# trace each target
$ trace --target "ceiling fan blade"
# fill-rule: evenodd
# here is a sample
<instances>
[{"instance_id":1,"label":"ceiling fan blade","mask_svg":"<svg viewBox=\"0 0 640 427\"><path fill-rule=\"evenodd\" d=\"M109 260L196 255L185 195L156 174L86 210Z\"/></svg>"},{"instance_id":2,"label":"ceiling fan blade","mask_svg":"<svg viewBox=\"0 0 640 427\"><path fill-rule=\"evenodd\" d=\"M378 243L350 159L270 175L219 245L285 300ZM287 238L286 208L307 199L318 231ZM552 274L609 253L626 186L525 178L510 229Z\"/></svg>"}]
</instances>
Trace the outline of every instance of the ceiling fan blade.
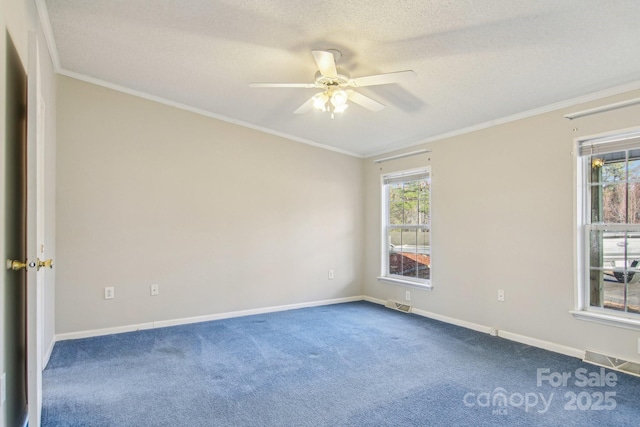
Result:
<instances>
[{"instance_id":1,"label":"ceiling fan blade","mask_svg":"<svg viewBox=\"0 0 640 427\"><path fill-rule=\"evenodd\" d=\"M312 109L313 105L314 97L311 97L311 98L301 105L298 109L294 111L294 114L302 114L306 113Z\"/></svg>"},{"instance_id":2,"label":"ceiling fan blade","mask_svg":"<svg viewBox=\"0 0 640 427\"><path fill-rule=\"evenodd\" d=\"M382 110L386 106L366 96L352 90L347 90L348 98L351 101L371 111L376 112Z\"/></svg>"},{"instance_id":3,"label":"ceiling fan blade","mask_svg":"<svg viewBox=\"0 0 640 427\"><path fill-rule=\"evenodd\" d=\"M337 72L336 68L335 59L332 53L327 51L312 51L313 56L320 72L324 77L337 78Z\"/></svg>"},{"instance_id":4,"label":"ceiling fan blade","mask_svg":"<svg viewBox=\"0 0 640 427\"><path fill-rule=\"evenodd\" d=\"M378 85L388 84L401 82L410 77L413 77L417 74L412 70L406 70L404 71L400 71L382 74L361 77L350 79L348 84L354 87L358 87Z\"/></svg>"},{"instance_id":5,"label":"ceiling fan blade","mask_svg":"<svg viewBox=\"0 0 640 427\"><path fill-rule=\"evenodd\" d=\"M315 88L318 86L314 83L250 83L248 87L263 88Z\"/></svg>"}]
</instances>

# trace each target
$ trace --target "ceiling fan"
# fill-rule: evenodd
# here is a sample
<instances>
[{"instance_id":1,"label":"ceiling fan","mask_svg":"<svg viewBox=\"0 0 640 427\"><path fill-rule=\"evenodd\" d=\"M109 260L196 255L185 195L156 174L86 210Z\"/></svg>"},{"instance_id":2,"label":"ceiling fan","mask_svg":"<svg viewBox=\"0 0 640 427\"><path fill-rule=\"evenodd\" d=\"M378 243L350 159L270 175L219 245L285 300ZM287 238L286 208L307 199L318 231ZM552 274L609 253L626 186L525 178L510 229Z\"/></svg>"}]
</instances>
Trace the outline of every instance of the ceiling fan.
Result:
<instances>
[{"instance_id":1,"label":"ceiling fan","mask_svg":"<svg viewBox=\"0 0 640 427\"><path fill-rule=\"evenodd\" d=\"M376 112L386 108L383 104L350 88L396 83L415 75L414 70L409 70L352 78L344 71L336 67L336 61L341 58L341 53L333 48L325 51L313 50L312 54L319 70L315 75L313 83L251 83L249 87L270 88L313 88L322 90L310 98L293 113L298 114L306 113L313 108L331 113L331 118L334 118L334 114L344 112L348 106L348 101L355 103L371 111Z\"/></svg>"}]
</instances>

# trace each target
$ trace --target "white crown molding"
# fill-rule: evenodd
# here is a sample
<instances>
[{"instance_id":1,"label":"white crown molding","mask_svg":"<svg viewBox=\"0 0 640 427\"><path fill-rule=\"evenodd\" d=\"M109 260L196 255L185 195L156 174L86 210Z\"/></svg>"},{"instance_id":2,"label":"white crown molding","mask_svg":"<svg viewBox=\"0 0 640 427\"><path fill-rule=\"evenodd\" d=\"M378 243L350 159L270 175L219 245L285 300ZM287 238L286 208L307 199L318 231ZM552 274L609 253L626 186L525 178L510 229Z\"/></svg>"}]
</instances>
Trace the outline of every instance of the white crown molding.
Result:
<instances>
[{"instance_id":1,"label":"white crown molding","mask_svg":"<svg viewBox=\"0 0 640 427\"><path fill-rule=\"evenodd\" d=\"M249 123L202 109L177 102L164 98L116 84L61 68L58 72L58 74L123 93L176 108L225 122L233 124L290 140L323 149L358 158L364 158L361 154L352 152L310 140Z\"/></svg>"},{"instance_id":2,"label":"white crown molding","mask_svg":"<svg viewBox=\"0 0 640 427\"><path fill-rule=\"evenodd\" d=\"M45 0L36 0L36 5L41 25L45 38L52 63L55 72L59 72L60 68L60 62L58 52L50 22L48 10Z\"/></svg>"},{"instance_id":3,"label":"white crown molding","mask_svg":"<svg viewBox=\"0 0 640 427\"><path fill-rule=\"evenodd\" d=\"M481 130L519 120L551 112L585 103L602 99L611 96L619 95L628 92L640 89L640 80L626 84L595 92L545 106L486 122L416 141L412 141L402 142L381 150L365 153L362 156L368 159L372 157L392 153L399 150L410 148L429 143Z\"/></svg>"}]
</instances>

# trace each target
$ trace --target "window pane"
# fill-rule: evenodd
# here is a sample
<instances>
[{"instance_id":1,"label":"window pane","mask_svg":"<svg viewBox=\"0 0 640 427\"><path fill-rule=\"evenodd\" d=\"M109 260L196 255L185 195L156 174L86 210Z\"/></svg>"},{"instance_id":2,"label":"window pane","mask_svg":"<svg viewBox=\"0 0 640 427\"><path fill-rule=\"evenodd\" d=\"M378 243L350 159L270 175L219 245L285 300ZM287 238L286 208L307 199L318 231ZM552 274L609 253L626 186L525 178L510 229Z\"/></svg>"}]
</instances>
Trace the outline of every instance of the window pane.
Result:
<instances>
[{"instance_id":1,"label":"window pane","mask_svg":"<svg viewBox=\"0 0 640 427\"><path fill-rule=\"evenodd\" d=\"M621 283L616 280L608 280L608 279L603 282L603 307L610 309L624 311L625 309L625 283Z\"/></svg>"},{"instance_id":2,"label":"window pane","mask_svg":"<svg viewBox=\"0 0 640 427\"><path fill-rule=\"evenodd\" d=\"M419 264L418 275L419 278L428 279L430 278L430 233L428 230L424 230L420 229L417 234L417 252L418 254L416 259Z\"/></svg>"},{"instance_id":3,"label":"window pane","mask_svg":"<svg viewBox=\"0 0 640 427\"><path fill-rule=\"evenodd\" d=\"M602 187L602 207L603 223L626 223L626 184L607 184Z\"/></svg>"},{"instance_id":4,"label":"window pane","mask_svg":"<svg viewBox=\"0 0 640 427\"><path fill-rule=\"evenodd\" d=\"M430 224L430 206L429 193L430 185L427 181L423 181L420 183L419 202L419 224Z\"/></svg>"},{"instance_id":5,"label":"window pane","mask_svg":"<svg viewBox=\"0 0 640 427\"><path fill-rule=\"evenodd\" d=\"M413 252L413 253L417 252L417 229L401 229L402 237L402 247L403 251L408 252Z\"/></svg>"},{"instance_id":6,"label":"window pane","mask_svg":"<svg viewBox=\"0 0 640 427\"><path fill-rule=\"evenodd\" d=\"M430 247L428 247L428 234L425 230L407 229L392 229L390 232L389 273L405 277L428 279L430 276Z\"/></svg>"},{"instance_id":7,"label":"window pane","mask_svg":"<svg viewBox=\"0 0 640 427\"><path fill-rule=\"evenodd\" d=\"M389 184L389 224L403 224L404 218L404 210L403 193L402 183L397 184Z\"/></svg>"},{"instance_id":8,"label":"window pane","mask_svg":"<svg viewBox=\"0 0 640 427\"><path fill-rule=\"evenodd\" d=\"M389 230L388 243L390 246L389 250L392 252L400 251L400 247L402 246L402 236L401 229L397 228L393 228Z\"/></svg>"},{"instance_id":9,"label":"window pane","mask_svg":"<svg viewBox=\"0 0 640 427\"><path fill-rule=\"evenodd\" d=\"M624 270L626 266L625 260L626 254L626 237L625 232L597 231L591 231L591 245L590 268L604 268Z\"/></svg>"},{"instance_id":10,"label":"window pane","mask_svg":"<svg viewBox=\"0 0 640 427\"><path fill-rule=\"evenodd\" d=\"M402 275L403 269L403 259L401 253L389 252L389 274L394 275Z\"/></svg>"},{"instance_id":11,"label":"window pane","mask_svg":"<svg viewBox=\"0 0 640 427\"><path fill-rule=\"evenodd\" d=\"M632 297L637 298L638 294L636 283L640 281L640 232L608 231L591 231L590 236L590 297L591 305L620 311L637 309L629 306L630 303L635 307L638 301L628 299ZM627 293L627 285L629 290L634 290L633 294Z\"/></svg>"},{"instance_id":12,"label":"window pane","mask_svg":"<svg viewBox=\"0 0 640 427\"><path fill-rule=\"evenodd\" d=\"M415 225L419 224L418 219L418 205L420 189L420 181L410 181L404 183L404 224L410 224Z\"/></svg>"},{"instance_id":13,"label":"window pane","mask_svg":"<svg viewBox=\"0 0 640 427\"><path fill-rule=\"evenodd\" d=\"M390 202L390 215L389 219L390 219L389 223L392 225L398 225L403 224L403 202L401 201Z\"/></svg>"},{"instance_id":14,"label":"window pane","mask_svg":"<svg viewBox=\"0 0 640 427\"><path fill-rule=\"evenodd\" d=\"M628 215L627 222L631 224L640 224L640 183L628 183Z\"/></svg>"},{"instance_id":15,"label":"window pane","mask_svg":"<svg viewBox=\"0 0 640 427\"><path fill-rule=\"evenodd\" d=\"M603 289L604 287L604 275L602 270L591 269L589 272L590 298L590 305L594 307L601 307Z\"/></svg>"},{"instance_id":16,"label":"window pane","mask_svg":"<svg viewBox=\"0 0 640 427\"><path fill-rule=\"evenodd\" d=\"M425 229L419 229L417 233L417 241L418 253L421 253L429 255L430 253L430 232Z\"/></svg>"},{"instance_id":17,"label":"window pane","mask_svg":"<svg viewBox=\"0 0 640 427\"><path fill-rule=\"evenodd\" d=\"M635 269L640 269L640 232L627 232L626 245L626 258L625 267L630 270Z\"/></svg>"},{"instance_id":18,"label":"window pane","mask_svg":"<svg viewBox=\"0 0 640 427\"><path fill-rule=\"evenodd\" d=\"M603 268L603 232L598 230L593 230L590 232L589 245L589 250L590 268Z\"/></svg>"},{"instance_id":19,"label":"window pane","mask_svg":"<svg viewBox=\"0 0 640 427\"><path fill-rule=\"evenodd\" d=\"M640 181L640 150L629 150L628 167L628 181Z\"/></svg>"},{"instance_id":20,"label":"window pane","mask_svg":"<svg viewBox=\"0 0 640 427\"><path fill-rule=\"evenodd\" d=\"M403 260L401 252L402 252L402 233L400 228L394 228L389 230L388 240L389 244L389 273L396 275L402 275L403 269Z\"/></svg>"},{"instance_id":21,"label":"window pane","mask_svg":"<svg viewBox=\"0 0 640 427\"><path fill-rule=\"evenodd\" d=\"M604 220L603 216L602 203L602 186L598 185L593 185L590 190L591 192L590 196L591 204L591 223L600 223Z\"/></svg>"},{"instance_id":22,"label":"window pane","mask_svg":"<svg viewBox=\"0 0 640 427\"><path fill-rule=\"evenodd\" d=\"M627 294L627 311L633 313L640 314L640 283L630 283L626 286L628 287ZM632 278L632 282L636 280L634 276L634 278ZM640 274L639 272L635 274Z\"/></svg>"},{"instance_id":23,"label":"window pane","mask_svg":"<svg viewBox=\"0 0 640 427\"><path fill-rule=\"evenodd\" d=\"M595 183L606 183L621 182L626 180L626 152L615 152L591 157L591 167L590 182Z\"/></svg>"}]
</instances>

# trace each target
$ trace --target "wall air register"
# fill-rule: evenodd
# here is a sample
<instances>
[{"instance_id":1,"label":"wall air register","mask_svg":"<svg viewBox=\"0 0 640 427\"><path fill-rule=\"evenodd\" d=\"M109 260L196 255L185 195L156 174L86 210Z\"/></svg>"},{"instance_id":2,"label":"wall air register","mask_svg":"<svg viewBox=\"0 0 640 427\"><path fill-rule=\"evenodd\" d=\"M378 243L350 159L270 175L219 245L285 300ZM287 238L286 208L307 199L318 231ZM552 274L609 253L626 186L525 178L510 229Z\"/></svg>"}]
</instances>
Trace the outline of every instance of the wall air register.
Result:
<instances>
[{"instance_id":1,"label":"wall air register","mask_svg":"<svg viewBox=\"0 0 640 427\"><path fill-rule=\"evenodd\" d=\"M593 364L640 377L640 364L633 362L605 355L592 351L587 350L583 361L589 363Z\"/></svg>"},{"instance_id":2,"label":"wall air register","mask_svg":"<svg viewBox=\"0 0 640 427\"><path fill-rule=\"evenodd\" d=\"M388 308L406 313L410 313L412 309L412 306L407 304L395 301L389 300L388 299L385 305Z\"/></svg>"}]
</instances>

